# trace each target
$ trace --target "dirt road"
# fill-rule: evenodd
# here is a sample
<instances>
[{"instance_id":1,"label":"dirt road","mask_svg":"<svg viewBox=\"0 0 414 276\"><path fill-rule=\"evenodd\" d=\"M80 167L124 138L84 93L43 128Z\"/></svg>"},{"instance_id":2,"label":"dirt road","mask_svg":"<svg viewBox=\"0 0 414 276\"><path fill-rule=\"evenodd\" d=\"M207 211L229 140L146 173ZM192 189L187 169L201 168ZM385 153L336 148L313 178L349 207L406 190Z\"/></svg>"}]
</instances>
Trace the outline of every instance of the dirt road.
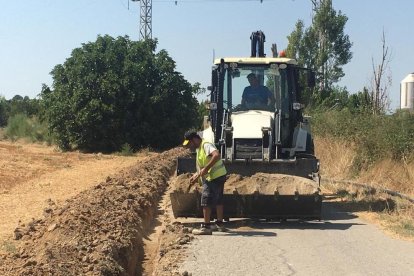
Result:
<instances>
[{"instance_id":1,"label":"dirt road","mask_svg":"<svg viewBox=\"0 0 414 276\"><path fill-rule=\"evenodd\" d=\"M188 256L179 269L181 273L186 271L194 276L223 275L235 275L239 276L248 275L414 275L414 243L393 239L374 226L357 218L352 213L340 212L329 202L324 204L324 221L318 222L298 222L290 221L282 223L251 222L245 223L233 221L230 225L231 231L227 233L215 233L211 236L202 236L196 237L187 250Z\"/></svg>"}]
</instances>

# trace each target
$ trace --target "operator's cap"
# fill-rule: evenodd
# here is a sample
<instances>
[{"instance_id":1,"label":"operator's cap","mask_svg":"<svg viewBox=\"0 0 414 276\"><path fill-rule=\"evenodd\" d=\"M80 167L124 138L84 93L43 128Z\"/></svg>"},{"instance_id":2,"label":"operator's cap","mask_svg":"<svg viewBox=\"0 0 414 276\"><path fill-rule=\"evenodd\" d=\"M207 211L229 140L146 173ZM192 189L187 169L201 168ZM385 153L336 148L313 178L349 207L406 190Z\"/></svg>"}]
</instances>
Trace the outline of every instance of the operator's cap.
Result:
<instances>
[{"instance_id":1,"label":"operator's cap","mask_svg":"<svg viewBox=\"0 0 414 276\"><path fill-rule=\"evenodd\" d=\"M185 146L189 143L191 139L196 137L201 139L201 138L197 132L192 130L188 131L184 134L184 139L185 139L183 143L184 147Z\"/></svg>"}]
</instances>

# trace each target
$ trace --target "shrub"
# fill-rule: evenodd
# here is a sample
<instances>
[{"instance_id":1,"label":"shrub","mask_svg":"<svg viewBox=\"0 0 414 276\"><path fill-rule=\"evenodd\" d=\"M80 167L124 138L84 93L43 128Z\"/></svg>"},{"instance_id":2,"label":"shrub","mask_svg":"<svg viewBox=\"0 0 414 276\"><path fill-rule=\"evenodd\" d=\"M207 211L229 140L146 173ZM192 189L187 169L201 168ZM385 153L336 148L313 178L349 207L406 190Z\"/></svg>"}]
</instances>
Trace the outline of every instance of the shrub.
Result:
<instances>
[{"instance_id":1,"label":"shrub","mask_svg":"<svg viewBox=\"0 0 414 276\"><path fill-rule=\"evenodd\" d=\"M127 143L123 144L119 153L119 155L124 156L131 156L135 153L134 152L131 146Z\"/></svg>"},{"instance_id":2,"label":"shrub","mask_svg":"<svg viewBox=\"0 0 414 276\"><path fill-rule=\"evenodd\" d=\"M355 143L358 149L354 162L355 169L358 170L368 167L376 161L386 157L391 157L396 160L406 159L414 157L414 115L410 114L399 113L392 115L374 115L367 113L353 113L346 109L339 110L341 111L334 110L322 112L314 112L312 115L312 123L314 134L323 137L328 136Z\"/></svg>"},{"instance_id":3,"label":"shrub","mask_svg":"<svg viewBox=\"0 0 414 276\"><path fill-rule=\"evenodd\" d=\"M45 123L41 122L35 117L30 118L23 114L17 114L9 118L7 126L5 129L5 137L10 139L14 141L21 138L26 138L33 142L37 141L42 142L46 142L51 145L52 141L52 137L49 134Z\"/></svg>"}]
</instances>

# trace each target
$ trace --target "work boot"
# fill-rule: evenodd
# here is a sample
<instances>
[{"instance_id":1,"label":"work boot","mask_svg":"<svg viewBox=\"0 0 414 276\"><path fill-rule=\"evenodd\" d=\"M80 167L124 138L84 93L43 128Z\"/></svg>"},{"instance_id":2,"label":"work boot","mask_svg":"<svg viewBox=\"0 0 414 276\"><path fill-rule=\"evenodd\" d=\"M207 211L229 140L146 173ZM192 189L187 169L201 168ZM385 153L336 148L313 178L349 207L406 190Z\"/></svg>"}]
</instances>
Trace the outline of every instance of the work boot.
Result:
<instances>
[{"instance_id":1,"label":"work boot","mask_svg":"<svg viewBox=\"0 0 414 276\"><path fill-rule=\"evenodd\" d=\"M210 224L209 228L213 231L213 232L218 231L218 226L215 224Z\"/></svg>"},{"instance_id":2,"label":"work boot","mask_svg":"<svg viewBox=\"0 0 414 276\"><path fill-rule=\"evenodd\" d=\"M212 226L214 227L209 227L213 230L211 231L223 232L227 232L230 230L227 228L225 228L222 221L215 221L217 222L213 225Z\"/></svg>"},{"instance_id":3,"label":"work boot","mask_svg":"<svg viewBox=\"0 0 414 276\"><path fill-rule=\"evenodd\" d=\"M212 231L209 226L208 226L204 224L202 224L200 228L196 229L193 229L192 234L197 235L212 235Z\"/></svg>"}]
</instances>

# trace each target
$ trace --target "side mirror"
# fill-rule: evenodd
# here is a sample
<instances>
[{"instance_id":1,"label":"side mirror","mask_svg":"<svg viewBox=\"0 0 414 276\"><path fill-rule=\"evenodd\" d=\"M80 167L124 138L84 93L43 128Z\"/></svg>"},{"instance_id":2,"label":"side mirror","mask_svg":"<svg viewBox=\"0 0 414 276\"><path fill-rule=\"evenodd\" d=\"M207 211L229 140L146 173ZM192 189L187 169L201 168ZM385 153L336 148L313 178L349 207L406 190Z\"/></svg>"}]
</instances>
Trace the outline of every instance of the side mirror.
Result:
<instances>
[{"instance_id":1,"label":"side mirror","mask_svg":"<svg viewBox=\"0 0 414 276\"><path fill-rule=\"evenodd\" d=\"M209 86L208 85L207 90L212 91L213 91L213 86Z\"/></svg>"},{"instance_id":2,"label":"side mirror","mask_svg":"<svg viewBox=\"0 0 414 276\"><path fill-rule=\"evenodd\" d=\"M300 110L304 108L304 105L300 103L296 102L295 101L292 105L293 110Z\"/></svg>"},{"instance_id":3,"label":"side mirror","mask_svg":"<svg viewBox=\"0 0 414 276\"><path fill-rule=\"evenodd\" d=\"M213 102L211 103L210 103L207 109L210 110L217 110L217 103Z\"/></svg>"},{"instance_id":4,"label":"side mirror","mask_svg":"<svg viewBox=\"0 0 414 276\"><path fill-rule=\"evenodd\" d=\"M231 72L232 78L236 78L240 77L240 71L237 69L236 69Z\"/></svg>"}]
</instances>

